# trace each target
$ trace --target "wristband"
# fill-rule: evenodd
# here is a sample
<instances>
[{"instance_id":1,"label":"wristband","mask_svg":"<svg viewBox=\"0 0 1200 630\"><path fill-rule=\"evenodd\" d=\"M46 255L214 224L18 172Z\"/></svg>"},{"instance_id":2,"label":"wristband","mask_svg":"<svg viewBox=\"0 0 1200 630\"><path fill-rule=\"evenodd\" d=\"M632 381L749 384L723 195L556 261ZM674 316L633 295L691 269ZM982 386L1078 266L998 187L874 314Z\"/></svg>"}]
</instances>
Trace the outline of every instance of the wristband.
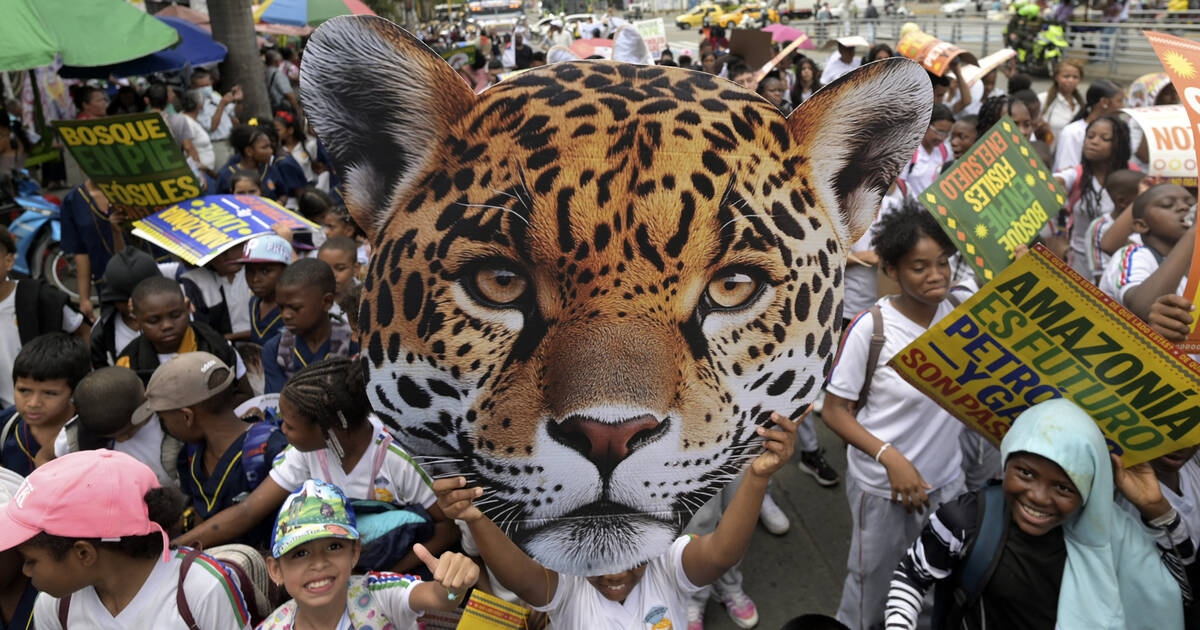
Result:
<instances>
[{"instance_id":1,"label":"wristband","mask_svg":"<svg viewBox=\"0 0 1200 630\"><path fill-rule=\"evenodd\" d=\"M892 446L890 443L884 443L880 448L876 454L875 453L874 459L877 463L881 463L880 461L883 454L888 448Z\"/></svg>"},{"instance_id":2,"label":"wristband","mask_svg":"<svg viewBox=\"0 0 1200 630\"><path fill-rule=\"evenodd\" d=\"M1166 529L1179 515L1173 506L1168 512L1152 520L1145 522L1149 527L1157 529Z\"/></svg>"}]
</instances>

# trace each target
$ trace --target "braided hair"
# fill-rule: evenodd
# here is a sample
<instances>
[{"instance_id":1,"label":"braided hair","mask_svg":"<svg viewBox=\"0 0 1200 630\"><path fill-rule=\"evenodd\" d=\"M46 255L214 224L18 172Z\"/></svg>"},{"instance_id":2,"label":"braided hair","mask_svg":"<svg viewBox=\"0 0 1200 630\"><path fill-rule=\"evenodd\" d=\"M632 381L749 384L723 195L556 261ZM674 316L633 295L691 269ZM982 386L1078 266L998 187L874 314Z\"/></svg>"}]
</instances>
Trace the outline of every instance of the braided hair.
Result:
<instances>
[{"instance_id":1,"label":"braided hair","mask_svg":"<svg viewBox=\"0 0 1200 630\"><path fill-rule=\"evenodd\" d=\"M352 429L366 423L372 410L366 391L366 372L361 362L343 357L331 357L308 365L290 378L283 388L280 395L294 405L303 416L327 431L335 428Z\"/></svg>"},{"instance_id":2,"label":"braided hair","mask_svg":"<svg viewBox=\"0 0 1200 630\"><path fill-rule=\"evenodd\" d=\"M1088 131L1101 122L1106 122L1110 124L1112 131L1111 151L1107 161L1106 175L1128 167L1131 154L1131 142L1127 125L1116 114L1107 114L1096 119L1087 126ZM1091 185L1094 174L1092 162L1082 157L1082 171L1076 186L1081 186L1082 193L1076 208L1089 208L1098 210L1100 206L1103 187L1099 190Z\"/></svg>"},{"instance_id":3,"label":"braided hair","mask_svg":"<svg viewBox=\"0 0 1200 630\"><path fill-rule=\"evenodd\" d=\"M978 137L982 138L986 132L998 122L1002 118L1009 113L1010 105L1012 97L1008 96L995 96L985 99L981 105L977 115L976 128Z\"/></svg>"}]
</instances>

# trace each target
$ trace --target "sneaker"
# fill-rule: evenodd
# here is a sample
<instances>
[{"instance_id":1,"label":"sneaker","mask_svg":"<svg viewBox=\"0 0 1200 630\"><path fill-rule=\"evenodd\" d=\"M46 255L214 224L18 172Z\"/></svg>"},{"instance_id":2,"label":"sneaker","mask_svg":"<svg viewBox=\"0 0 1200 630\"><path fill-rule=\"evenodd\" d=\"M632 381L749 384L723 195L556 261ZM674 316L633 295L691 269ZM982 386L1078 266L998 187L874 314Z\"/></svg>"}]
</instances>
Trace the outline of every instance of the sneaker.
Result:
<instances>
[{"instance_id":1,"label":"sneaker","mask_svg":"<svg viewBox=\"0 0 1200 630\"><path fill-rule=\"evenodd\" d=\"M687 626L688 630L703 630L704 625L703 623L704 607L703 603L699 603L693 599L689 600L687 618L688 622Z\"/></svg>"},{"instance_id":2,"label":"sneaker","mask_svg":"<svg viewBox=\"0 0 1200 630\"><path fill-rule=\"evenodd\" d=\"M720 598L722 603L726 608L731 620L740 628L747 629L755 627L760 619L755 605L745 593L740 589L728 594L721 594Z\"/></svg>"},{"instance_id":3,"label":"sneaker","mask_svg":"<svg viewBox=\"0 0 1200 630\"><path fill-rule=\"evenodd\" d=\"M769 493L764 495L760 512L760 519L765 528L769 532L774 535L779 536L786 534L790 528L790 521L786 515L777 505Z\"/></svg>"},{"instance_id":4,"label":"sneaker","mask_svg":"<svg viewBox=\"0 0 1200 630\"><path fill-rule=\"evenodd\" d=\"M818 484L827 487L836 486L840 478L838 474L827 462L823 456L823 451L819 449L811 451L801 451L799 466L800 470L812 476Z\"/></svg>"}]
</instances>

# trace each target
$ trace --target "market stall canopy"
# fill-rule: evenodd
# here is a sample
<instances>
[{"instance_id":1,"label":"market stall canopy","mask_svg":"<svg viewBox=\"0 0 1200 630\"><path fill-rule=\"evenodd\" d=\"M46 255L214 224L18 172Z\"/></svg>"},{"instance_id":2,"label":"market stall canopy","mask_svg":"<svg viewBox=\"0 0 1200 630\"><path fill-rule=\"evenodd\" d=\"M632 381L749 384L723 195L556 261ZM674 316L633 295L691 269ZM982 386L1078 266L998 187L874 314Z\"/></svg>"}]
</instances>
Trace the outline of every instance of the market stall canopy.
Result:
<instances>
[{"instance_id":1,"label":"market stall canopy","mask_svg":"<svg viewBox=\"0 0 1200 630\"><path fill-rule=\"evenodd\" d=\"M194 67L222 62L227 54L227 48L222 44L214 40L211 35L202 28L182 18L174 17L164 17L160 14L153 17L176 30L180 37L179 43L173 47L132 60L112 65L83 67L66 64L58 73L65 78L106 78L111 75L117 77L140 76L160 72L169 72L183 69L189 65Z\"/></svg>"},{"instance_id":2,"label":"market stall canopy","mask_svg":"<svg viewBox=\"0 0 1200 630\"><path fill-rule=\"evenodd\" d=\"M184 19L193 24L202 28L206 31L211 32L211 27L210 18L208 14L185 6L172 4L155 13L155 17L172 17Z\"/></svg>"},{"instance_id":3,"label":"market stall canopy","mask_svg":"<svg viewBox=\"0 0 1200 630\"><path fill-rule=\"evenodd\" d=\"M0 71L17 71L51 65L60 54L64 64L76 66L103 66L139 58L176 44L181 39L175 30L123 0L6 0L4 13L7 17L0 21Z\"/></svg>"},{"instance_id":4,"label":"market stall canopy","mask_svg":"<svg viewBox=\"0 0 1200 630\"><path fill-rule=\"evenodd\" d=\"M265 0L254 13L255 22L296 26L317 26L334 17L345 15L376 15L362 0Z\"/></svg>"}]
</instances>

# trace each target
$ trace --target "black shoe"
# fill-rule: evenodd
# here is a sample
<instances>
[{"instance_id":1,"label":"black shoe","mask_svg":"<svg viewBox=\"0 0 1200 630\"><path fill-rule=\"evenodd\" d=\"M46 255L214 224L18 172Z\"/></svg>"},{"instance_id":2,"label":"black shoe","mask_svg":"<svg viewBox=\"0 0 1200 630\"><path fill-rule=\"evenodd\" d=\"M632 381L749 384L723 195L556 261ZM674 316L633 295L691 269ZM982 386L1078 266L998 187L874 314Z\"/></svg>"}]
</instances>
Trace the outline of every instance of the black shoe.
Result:
<instances>
[{"instance_id":1,"label":"black shoe","mask_svg":"<svg viewBox=\"0 0 1200 630\"><path fill-rule=\"evenodd\" d=\"M823 456L823 450L820 449L812 451L801 451L799 466L800 470L812 476L820 486L831 487L837 485L840 478L838 474L827 462Z\"/></svg>"}]
</instances>

